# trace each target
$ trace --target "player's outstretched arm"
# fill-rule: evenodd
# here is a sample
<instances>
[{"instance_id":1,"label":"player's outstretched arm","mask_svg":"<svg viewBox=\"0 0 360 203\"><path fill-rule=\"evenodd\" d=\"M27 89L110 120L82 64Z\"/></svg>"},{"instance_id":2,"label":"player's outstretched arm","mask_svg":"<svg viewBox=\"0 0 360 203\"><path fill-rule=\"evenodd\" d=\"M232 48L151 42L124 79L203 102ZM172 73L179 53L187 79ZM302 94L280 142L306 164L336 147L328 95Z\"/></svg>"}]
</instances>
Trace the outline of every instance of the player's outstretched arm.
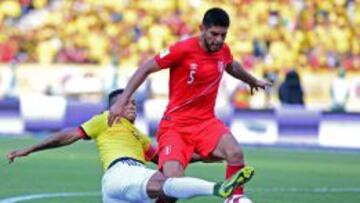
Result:
<instances>
[{"instance_id":1,"label":"player's outstretched arm","mask_svg":"<svg viewBox=\"0 0 360 203\"><path fill-rule=\"evenodd\" d=\"M108 121L108 125L111 126L119 120L123 113L124 108L127 103L132 95L136 90L145 80L148 76L148 75L161 69L160 67L155 60L156 59L150 59L140 66L132 76L129 81L124 91L119 97L114 105L111 106Z\"/></svg>"},{"instance_id":2,"label":"player's outstretched arm","mask_svg":"<svg viewBox=\"0 0 360 203\"><path fill-rule=\"evenodd\" d=\"M42 141L37 144L30 146L26 148L12 151L8 153L7 158L9 162L10 163L14 162L15 158L19 157L23 157L29 155L34 152L52 148L55 148L71 144L82 138L81 133L77 130L79 129L70 129L72 130L62 131L58 132L49 137Z\"/></svg>"},{"instance_id":3,"label":"player's outstretched arm","mask_svg":"<svg viewBox=\"0 0 360 203\"><path fill-rule=\"evenodd\" d=\"M234 77L241 80L249 85L250 87L251 94L255 93L254 92L254 90L258 91L259 88L264 89L268 86L270 86L273 84L267 81L259 80L246 71L241 65L240 63L234 60L231 64L227 65L226 70L226 72L233 76Z\"/></svg>"}]
</instances>

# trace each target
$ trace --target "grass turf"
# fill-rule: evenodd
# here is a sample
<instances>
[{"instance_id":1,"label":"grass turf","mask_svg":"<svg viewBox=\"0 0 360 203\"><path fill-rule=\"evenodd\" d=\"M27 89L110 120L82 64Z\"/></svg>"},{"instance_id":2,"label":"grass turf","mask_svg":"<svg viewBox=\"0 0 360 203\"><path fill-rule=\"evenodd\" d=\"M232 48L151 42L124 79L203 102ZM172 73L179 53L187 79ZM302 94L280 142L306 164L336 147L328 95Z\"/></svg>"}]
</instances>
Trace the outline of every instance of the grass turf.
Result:
<instances>
[{"instance_id":1,"label":"grass turf","mask_svg":"<svg viewBox=\"0 0 360 203\"><path fill-rule=\"evenodd\" d=\"M360 152L338 152L306 150L297 150L266 148L245 148L247 163L255 167L256 173L253 180L248 183L246 189L246 194L256 203L336 203L340 202L349 203L360 202ZM64 202L79 203L83 202L90 203L101 202L100 191L100 186L102 171L95 146L92 142L82 141L71 146L35 153L28 157L16 160L14 164L7 164L6 155L8 151L35 143L40 140L28 137L22 138L11 138L0 138L0 201L10 197L47 193L69 193L78 192L91 193L83 196L57 197L42 198L24 202L35 203L49 203ZM219 181L224 177L224 163L205 164L199 163L190 166L186 171L186 175L204 178L213 181ZM220 198L208 197L202 197L189 200L178 201L187 203L206 202L222 202Z\"/></svg>"}]
</instances>

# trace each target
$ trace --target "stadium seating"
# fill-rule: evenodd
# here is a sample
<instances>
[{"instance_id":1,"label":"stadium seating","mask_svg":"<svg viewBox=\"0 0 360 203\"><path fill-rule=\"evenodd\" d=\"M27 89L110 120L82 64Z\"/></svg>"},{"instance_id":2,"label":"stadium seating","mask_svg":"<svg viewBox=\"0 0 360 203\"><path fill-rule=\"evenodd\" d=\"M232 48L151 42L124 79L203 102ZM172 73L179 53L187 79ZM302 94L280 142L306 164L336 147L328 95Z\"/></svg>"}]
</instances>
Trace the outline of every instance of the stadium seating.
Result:
<instances>
[{"instance_id":1,"label":"stadium seating","mask_svg":"<svg viewBox=\"0 0 360 203\"><path fill-rule=\"evenodd\" d=\"M0 101L0 121L1 125L0 130L0 134L20 134L24 131L25 127L23 121L21 117L20 108L20 103L18 99L16 98L6 98L1 100Z\"/></svg>"},{"instance_id":2,"label":"stadium seating","mask_svg":"<svg viewBox=\"0 0 360 203\"><path fill-rule=\"evenodd\" d=\"M227 40L232 48L234 56L242 60L246 68L263 71L267 69L278 70L286 70L290 68L331 69L341 65L347 69L360 70L360 46L358 45L360 29L360 5L359 1L297 1L293 0L279 1L233 1L220 0L215 2L201 1L195 3L190 0L180 1L164 1L156 0L156 4L149 1L94 1L90 0L58 1L53 0L43 1L19 1L0 1L0 23L4 27L0 44L0 61L9 62L16 56L21 63L35 62L43 64L60 63L81 63L110 64L114 57L119 58L121 67L128 66L134 68L146 58L166 47L175 41L189 36L197 32L202 13L209 7L218 6L225 8L229 13L233 22Z\"/></svg>"},{"instance_id":3,"label":"stadium seating","mask_svg":"<svg viewBox=\"0 0 360 203\"><path fill-rule=\"evenodd\" d=\"M68 101L66 105L65 115L63 116L64 127L70 128L68 127L77 127L89 119L94 115L100 113L106 109L106 107L104 103L99 103L101 104L95 103L88 103L73 101Z\"/></svg>"}]
</instances>

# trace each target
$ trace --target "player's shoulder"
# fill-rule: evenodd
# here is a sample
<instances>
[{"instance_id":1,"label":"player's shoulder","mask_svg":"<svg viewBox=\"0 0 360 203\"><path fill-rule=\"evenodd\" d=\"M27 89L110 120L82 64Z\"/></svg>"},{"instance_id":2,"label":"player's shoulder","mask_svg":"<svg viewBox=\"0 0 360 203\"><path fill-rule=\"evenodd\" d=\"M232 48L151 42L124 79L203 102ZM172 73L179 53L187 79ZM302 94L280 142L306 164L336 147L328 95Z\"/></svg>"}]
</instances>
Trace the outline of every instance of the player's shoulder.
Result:
<instances>
[{"instance_id":1,"label":"player's shoulder","mask_svg":"<svg viewBox=\"0 0 360 203\"><path fill-rule=\"evenodd\" d=\"M193 38L193 37L189 37L191 38L182 39L178 41L171 45L170 46L170 47L164 50L159 53L159 57L160 59L170 54L176 54L177 56L184 55L192 49L196 44L194 44L196 39Z\"/></svg>"},{"instance_id":2,"label":"player's shoulder","mask_svg":"<svg viewBox=\"0 0 360 203\"><path fill-rule=\"evenodd\" d=\"M109 112L110 111L106 110L101 112L97 114L96 115L96 116L107 117L109 116Z\"/></svg>"},{"instance_id":3,"label":"player's shoulder","mask_svg":"<svg viewBox=\"0 0 360 203\"><path fill-rule=\"evenodd\" d=\"M99 113L94 115L93 117L92 115L92 119L101 120L107 121L107 119L109 115L109 111L107 110L105 111L103 111Z\"/></svg>"},{"instance_id":4,"label":"player's shoulder","mask_svg":"<svg viewBox=\"0 0 360 203\"><path fill-rule=\"evenodd\" d=\"M197 37L193 36L195 37L189 37L179 40L175 45L180 48L182 48L187 49L195 46L198 41Z\"/></svg>"},{"instance_id":5,"label":"player's shoulder","mask_svg":"<svg viewBox=\"0 0 360 203\"><path fill-rule=\"evenodd\" d=\"M230 49L229 45L225 42L224 41L223 48L225 51L230 51Z\"/></svg>"}]
</instances>

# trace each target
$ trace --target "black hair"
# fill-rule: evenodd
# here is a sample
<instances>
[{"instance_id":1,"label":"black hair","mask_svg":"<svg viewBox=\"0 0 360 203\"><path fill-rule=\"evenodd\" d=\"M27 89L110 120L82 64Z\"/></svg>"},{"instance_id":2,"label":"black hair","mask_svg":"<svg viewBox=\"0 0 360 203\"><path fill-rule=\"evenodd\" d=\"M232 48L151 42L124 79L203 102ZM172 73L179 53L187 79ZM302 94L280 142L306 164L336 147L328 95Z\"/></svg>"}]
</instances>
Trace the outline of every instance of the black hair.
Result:
<instances>
[{"instance_id":1,"label":"black hair","mask_svg":"<svg viewBox=\"0 0 360 203\"><path fill-rule=\"evenodd\" d=\"M124 89L118 89L113 91L109 94L108 99L108 105L109 107L116 102L116 98L117 96L122 94L124 91Z\"/></svg>"},{"instance_id":2,"label":"black hair","mask_svg":"<svg viewBox=\"0 0 360 203\"><path fill-rule=\"evenodd\" d=\"M226 11L220 8L216 7L215 7L206 11L203 18L202 23L206 28L208 28L212 26L229 27L230 23L230 20L228 15Z\"/></svg>"}]
</instances>

